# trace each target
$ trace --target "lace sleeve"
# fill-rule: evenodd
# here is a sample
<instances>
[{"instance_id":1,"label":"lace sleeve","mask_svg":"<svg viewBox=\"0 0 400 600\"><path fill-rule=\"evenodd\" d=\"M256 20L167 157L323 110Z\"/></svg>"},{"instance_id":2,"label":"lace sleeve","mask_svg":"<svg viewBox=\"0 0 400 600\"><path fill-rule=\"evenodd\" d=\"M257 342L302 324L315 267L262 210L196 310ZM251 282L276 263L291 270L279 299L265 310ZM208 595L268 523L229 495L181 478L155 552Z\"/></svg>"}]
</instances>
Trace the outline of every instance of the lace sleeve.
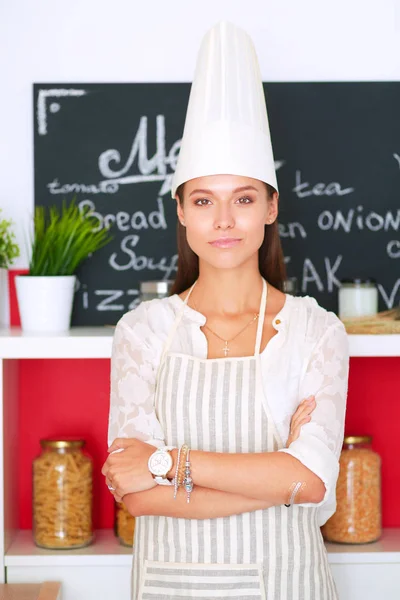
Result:
<instances>
[{"instance_id":1,"label":"lace sleeve","mask_svg":"<svg viewBox=\"0 0 400 600\"><path fill-rule=\"evenodd\" d=\"M116 437L128 437L140 439L156 446L163 446L164 435L156 415L154 405L156 378L158 363L157 353L154 347L155 336L148 326L145 311L140 305L136 310L138 316L128 325L124 320L124 316L117 324L113 340L111 364L111 387L108 438L109 446Z\"/></svg>"},{"instance_id":2,"label":"lace sleeve","mask_svg":"<svg viewBox=\"0 0 400 600\"><path fill-rule=\"evenodd\" d=\"M326 486L326 494L319 506L326 502L328 496L335 494L336 483L339 471L339 458L343 441L348 379L349 357L347 333L339 320L329 326L313 350L300 387L300 400L314 394L316 398L316 407L312 414L312 420L302 427L300 435L289 447L280 451L290 454L299 460L312 471L319 476Z\"/></svg>"}]
</instances>

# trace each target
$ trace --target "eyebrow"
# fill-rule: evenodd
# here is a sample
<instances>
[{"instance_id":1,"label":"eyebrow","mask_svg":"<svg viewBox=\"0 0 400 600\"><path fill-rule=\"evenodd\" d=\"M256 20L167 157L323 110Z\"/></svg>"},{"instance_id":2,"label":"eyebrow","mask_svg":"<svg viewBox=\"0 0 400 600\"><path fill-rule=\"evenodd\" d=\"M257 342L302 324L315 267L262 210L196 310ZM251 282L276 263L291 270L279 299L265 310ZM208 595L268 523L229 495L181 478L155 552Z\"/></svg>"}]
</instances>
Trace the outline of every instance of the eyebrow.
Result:
<instances>
[{"instance_id":1,"label":"eyebrow","mask_svg":"<svg viewBox=\"0 0 400 600\"><path fill-rule=\"evenodd\" d=\"M254 191L259 191L258 189L253 186L249 185L250 186L245 186L239 187L231 191L234 194L241 192L253 190ZM189 198L190 197L195 194L199 193L209 195L213 195L213 191L209 189L195 189L189 194Z\"/></svg>"}]
</instances>

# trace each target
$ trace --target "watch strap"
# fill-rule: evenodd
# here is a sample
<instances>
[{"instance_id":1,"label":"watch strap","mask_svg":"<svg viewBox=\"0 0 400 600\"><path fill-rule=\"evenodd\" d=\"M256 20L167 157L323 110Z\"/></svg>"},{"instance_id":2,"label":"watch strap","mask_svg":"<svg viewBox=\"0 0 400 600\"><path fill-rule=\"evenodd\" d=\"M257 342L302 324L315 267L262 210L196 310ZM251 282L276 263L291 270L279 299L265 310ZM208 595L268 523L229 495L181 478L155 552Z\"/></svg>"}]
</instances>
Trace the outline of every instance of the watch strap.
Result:
<instances>
[{"instance_id":1,"label":"watch strap","mask_svg":"<svg viewBox=\"0 0 400 600\"><path fill-rule=\"evenodd\" d=\"M174 480L169 480L168 478L159 476L153 476L153 477L155 481L158 485L171 486L175 485L174 484Z\"/></svg>"}]
</instances>

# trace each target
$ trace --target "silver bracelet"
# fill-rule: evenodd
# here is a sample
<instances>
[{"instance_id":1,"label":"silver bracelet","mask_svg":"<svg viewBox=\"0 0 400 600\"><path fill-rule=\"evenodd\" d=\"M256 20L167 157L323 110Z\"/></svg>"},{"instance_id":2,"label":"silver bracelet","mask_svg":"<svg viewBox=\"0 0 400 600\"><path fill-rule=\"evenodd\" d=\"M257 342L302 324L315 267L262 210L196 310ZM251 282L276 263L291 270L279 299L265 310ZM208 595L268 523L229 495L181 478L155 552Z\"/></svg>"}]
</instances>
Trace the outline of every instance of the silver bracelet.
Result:
<instances>
[{"instance_id":1,"label":"silver bracelet","mask_svg":"<svg viewBox=\"0 0 400 600\"><path fill-rule=\"evenodd\" d=\"M185 470L185 476L183 480L182 484L186 491L187 497L187 503L191 502L190 501L190 496L193 489L193 481L191 477L190 458L190 450L189 448L186 455Z\"/></svg>"},{"instance_id":2,"label":"silver bracelet","mask_svg":"<svg viewBox=\"0 0 400 600\"><path fill-rule=\"evenodd\" d=\"M295 497L302 485L302 483L301 482L297 482L297 483L293 489L292 493L291 494L290 499L288 504L283 504L287 507L290 507L293 503Z\"/></svg>"}]
</instances>

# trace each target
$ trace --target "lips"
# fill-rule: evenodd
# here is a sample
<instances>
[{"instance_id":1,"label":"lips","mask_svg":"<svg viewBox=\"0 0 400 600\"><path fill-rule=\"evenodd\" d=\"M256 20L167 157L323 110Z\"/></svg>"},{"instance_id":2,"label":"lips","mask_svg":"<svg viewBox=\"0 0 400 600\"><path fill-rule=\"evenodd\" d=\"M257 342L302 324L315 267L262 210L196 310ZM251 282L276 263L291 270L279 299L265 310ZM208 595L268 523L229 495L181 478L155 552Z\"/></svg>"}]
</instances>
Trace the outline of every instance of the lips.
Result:
<instances>
[{"instance_id":1,"label":"lips","mask_svg":"<svg viewBox=\"0 0 400 600\"><path fill-rule=\"evenodd\" d=\"M211 246L218 248L231 248L236 246L241 242L241 238L231 238L223 237L225 238L220 238L211 242L209 242Z\"/></svg>"}]
</instances>

